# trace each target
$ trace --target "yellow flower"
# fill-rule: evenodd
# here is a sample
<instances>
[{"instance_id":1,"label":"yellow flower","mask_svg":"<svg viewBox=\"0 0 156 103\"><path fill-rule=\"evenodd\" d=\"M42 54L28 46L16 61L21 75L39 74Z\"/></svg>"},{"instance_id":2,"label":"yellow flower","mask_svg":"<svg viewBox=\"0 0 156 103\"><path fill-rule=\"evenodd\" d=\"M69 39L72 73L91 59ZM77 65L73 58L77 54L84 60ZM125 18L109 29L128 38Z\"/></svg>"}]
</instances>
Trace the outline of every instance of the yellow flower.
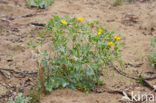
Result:
<instances>
[{"instance_id":1,"label":"yellow flower","mask_svg":"<svg viewBox=\"0 0 156 103\"><path fill-rule=\"evenodd\" d=\"M120 37L115 36L114 39L119 41L120 39Z\"/></svg>"},{"instance_id":2,"label":"yellow flower","mask_svg":"<svg viewBox=\"0 0 156 103\"><path fill-rule=\"evenodd\" d=\"M62 22L61 20L62 24L68 25L69 24L65 21L67 20L62 20Z\"/></svg>"},{"instance_id":3,"label":"yellow flower","mask_svg":"<svg viewBox=\"0 0 156 103\"><path fill-rule=\"evenodd\" d=\"M103 31L104 30L100 29L98 31L98 35L100 35Z\"/></svg>"},{"instance_id":4,"label":"yellow flower","mask_svg":"<svg viewBox=\"0 0 156 103\"><path fill-rule=\"evenodd\" d=\"M113 42L109 42L108 44L110 47L114 46L114 43Z\"/></svg>"},{"instance_id":5,"label":"yellow flower","mask_svg":"<svg viewBox=\"0 0 156 103\"><path fill-rule=\"evenodd\" d=\"M77 18L79 21L83 21L83 17L79 17Z\"/></svg>"}]
</instances>

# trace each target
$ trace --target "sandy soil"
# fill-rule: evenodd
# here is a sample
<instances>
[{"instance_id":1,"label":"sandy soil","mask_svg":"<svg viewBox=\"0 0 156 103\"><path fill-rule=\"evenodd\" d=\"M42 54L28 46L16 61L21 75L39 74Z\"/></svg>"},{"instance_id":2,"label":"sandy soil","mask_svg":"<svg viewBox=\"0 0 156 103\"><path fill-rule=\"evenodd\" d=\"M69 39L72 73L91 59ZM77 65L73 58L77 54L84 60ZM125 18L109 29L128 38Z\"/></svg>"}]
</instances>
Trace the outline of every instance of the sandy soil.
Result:
<instances>
[{"instance_id":1,"label":"sandy soil","mask_svg":"<svg viewBox=\"0 0 156 103\"><path fill-rule=\"evenodd\" d=\"M146 57L150 52L151 47L150 44L153 35L156 35L156 0L151 1L139 0L133 3L123 3L122 5L115 7L112 6L114 0L55 0L54 4L47 9L43 10L39 10L34 8L32 9L26 7L25 2L27 0L0 0L0 68L8 68L13 69L19 71L28 71L30 72L37 71L37 67L36 63L40 58L36 55L32 49L28 48L27 44L29 39L35 35L33 31L37 29L42 29L42 28L31 25L31 22L46 23L53 15L57 15L61 16L68 15L77 17L81 16L87 21L100 20L100 24L104 26L108 31L114 31L122 37L125 44L123 50L121 54L123 63L125 66L124 71L129 74L136 76L136 70L142 73L143 76L150 76L149 72L156 73L156 69L152 67L150 62L148 61ZM67 89L60 89L62 90L57 90L48 95L41 97L41 103L116 103L121 102L122 95L113 93L104 92L98 93L94 92L88 93L83 93L79 91L74 91ZM31 76L23 78L15 77L11 73L5 72L8 78L4 77L0 72L0 103L6 103L9 93L11 97L16 92L26 92L26 90L31 88L34 84L35 77L31 77ZM149 92L149 89L140 85L140 84L135 81L120 75L111 69L104 71L102 78L103 78L105 85L99 88L105 89L110 88L114 90L120 90L122 91L128 88L131 88L130 91L144 91ZM156 85L156 80L147 81L152 85ZM10 85L12 92L3 85L1 84Z\"/></svg>"}]
</instances>

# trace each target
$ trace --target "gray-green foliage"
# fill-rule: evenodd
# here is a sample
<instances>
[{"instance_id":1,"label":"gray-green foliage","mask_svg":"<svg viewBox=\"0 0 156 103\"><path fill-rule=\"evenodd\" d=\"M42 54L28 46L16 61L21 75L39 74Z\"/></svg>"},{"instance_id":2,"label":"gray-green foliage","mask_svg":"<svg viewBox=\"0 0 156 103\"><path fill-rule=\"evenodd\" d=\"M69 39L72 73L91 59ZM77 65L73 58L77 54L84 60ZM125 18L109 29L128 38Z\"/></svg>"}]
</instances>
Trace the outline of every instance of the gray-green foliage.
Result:
<instances>
[{"instance_id":1,"label":"gray-green foliage","mask_svg":"<svg viewBox=\"0 0 156 103\"><path fill-rule=\"evenodd\" d=\"M48 8L53 2L53 0L28 0L27 3L28 6L31 7L44 8Z\"/></svg>"},{"instance_id":2,"label":"gray-green foliage","mask_svg":"<svg viewBox=\"0 0 156 103\"><path fill-rule=\"evenodd\" d=\"M9 103L30 103L28 102L32 99L29 97L24 97L23 98L22 93L19 93L14 99L10 98L8 102Z\"/></svg>"}]
</instances>

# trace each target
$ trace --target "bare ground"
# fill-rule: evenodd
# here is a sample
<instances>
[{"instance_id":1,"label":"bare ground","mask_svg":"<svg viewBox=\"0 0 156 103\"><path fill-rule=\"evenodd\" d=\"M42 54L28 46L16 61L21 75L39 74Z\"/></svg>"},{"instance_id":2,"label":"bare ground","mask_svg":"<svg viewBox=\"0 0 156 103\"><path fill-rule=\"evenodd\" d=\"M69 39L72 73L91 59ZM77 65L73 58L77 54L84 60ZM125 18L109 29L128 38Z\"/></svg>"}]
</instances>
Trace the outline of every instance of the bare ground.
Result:
<instances>
[{"instance_id":1,"label":"bare ground","mask_svg":"<svg viewBox=\"0 0 156 103\"><path fill-rule=\"evenodd\" d=\"M27 44L29 39L36 35L31 31L42 28L31 25L31 22L46 23L53 15L57 15L61 16L68 15L77 17L81 16L87 21L100 20L100 24L104 26L108 31L115 31L117 35L121 35L125 44L122 51L121 55L124 67L123 71L132 76L136 76L136 70L142 72L142 76L151 76L151 73L156 73L156 69L152 67L150 62L148 61L146 57L150 52L151 47L150 44L153 35L156 35L156 0L150 1L139 0L133 3L125 3L119 6L115 7L111 6L114 0L55 0L54 4L47 9L43 10L34 9L27 8L25 5L25 0L1 0L0 3L0 68L9 68L18 71L26 71L33 72L39 70L36 63L40 58L36 55L32 49L28 48ZM123 91L129 88L129 91L149 92L150 91L147 87L143 86L135 81L119 74L109 67L109 70L105 70L102 77L104 81L105 85L102 87L97 88L96 92L87 93L83 93L79 91L75 91L66 89L57 90L48 95L41 97L41 103L119 103L117 102L124 103L121 99L123 96L118 93L113 93L107 92L108 88L112 90L118 90ZM6 103L8 96L14 96L15 92L22 92L26 93L28 89L31 89L35 84L36 77L31 75L23 77L21 77L17 74L13 76L11 72L0 72L0 103ZM155 79L148 81L151 85L156 85L156 80Z\"/></svg>"}]
</instances>

